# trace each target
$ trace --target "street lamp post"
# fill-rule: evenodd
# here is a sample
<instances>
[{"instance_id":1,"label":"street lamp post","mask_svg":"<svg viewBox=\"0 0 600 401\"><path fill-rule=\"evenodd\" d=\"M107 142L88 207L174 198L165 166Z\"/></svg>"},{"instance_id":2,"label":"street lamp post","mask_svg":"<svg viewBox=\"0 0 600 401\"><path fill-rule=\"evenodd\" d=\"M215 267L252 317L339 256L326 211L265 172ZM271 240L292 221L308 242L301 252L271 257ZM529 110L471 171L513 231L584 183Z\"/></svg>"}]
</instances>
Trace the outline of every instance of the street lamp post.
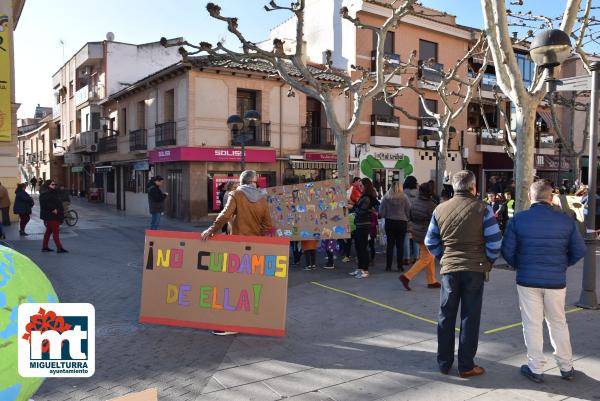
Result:
<instances>
[{"instance_id":1,"label":"street lamp post","mask_svg":"<svg viewBox=\"0 0 600 401\"><path fill-rule=\"evenodd\" d=\"M595 229L597 176L598 110L600 98L599 86L600 82L600 62L593 62L590 67L592 74L590 87L586 85L591 92L590 108L591 112L589 131L588 205L588 213L586 219L587 234L585 238L587 249L584 261L584 266L580 299L577 305L583 308L592 309L598 309L596 290L596 238ZM549 94L555 91L571 91L575 86L587 81L588 77L576 77L561 81L554 78L553 73L554 67L558 66L570 55L571 47L569 36L563 31L554 29L542 32L531 41L530 54L537 66L548 70L549 76L546 81Z\"/></svg>"},{"instance_id":2,"label":"street lamp post","mask_svg":"<svg viewBox=\"0 0 600 401\"><path fill-rule=\"evenodd\" d=\"M558 188L560 188L561 182L561 171L562 163L561 165L562 159L562 149L563 147L562 142L560 138L557 138L556 143L557 143L558 151L558 162L557 179L556 183L557 183Z\"/></svg>"},{"instance_id":3,"label":"street lamp post","mask_svg":"<svg viewBox=\"0 0 600 401\"><path fill-rule=\"evenodd\" d=\"M261 118L260 113L254 110L250 110L245 113L243 118L238 115L231 115L227 120L227 125L232 133L232 138L234 143L239 143L241 146L241 170L245 171L245 149L246 143L252 139L252 134L248 131L249 128L258 126Z\"/></svg>"}]
</instances>

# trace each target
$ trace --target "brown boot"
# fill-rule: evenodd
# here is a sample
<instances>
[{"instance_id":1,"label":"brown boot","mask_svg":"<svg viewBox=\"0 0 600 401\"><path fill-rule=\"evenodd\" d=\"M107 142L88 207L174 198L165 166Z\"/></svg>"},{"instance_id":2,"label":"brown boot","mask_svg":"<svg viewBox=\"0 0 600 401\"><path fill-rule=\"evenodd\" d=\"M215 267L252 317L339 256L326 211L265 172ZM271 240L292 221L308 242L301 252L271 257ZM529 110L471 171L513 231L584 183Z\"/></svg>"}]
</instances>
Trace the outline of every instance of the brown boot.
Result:
<instances>
[{"instance_id":1,"label":"brown boot","mask_svg":"<svg viewBox=\"0 0 600 401\"><path fill-rule=\"evenodd\" d=\"M485 373L485 369L481 367L476 365L474 368L468 371L464 372L459 372L459 376L462 378L466 378L478 376L482 375Z\"/></svg>"},{"instance_id":2,"label":"brown boot","mask_svg":"<svg viewBox=\"0 0 600 401\"><path fill-rule=\"evenodd\" d=\"M406 290L410 291L411 289L409 286L409 282L410 280L403 274L402 273L399 277L399 279L402 283Z\"/></svg>"}]
</instances>

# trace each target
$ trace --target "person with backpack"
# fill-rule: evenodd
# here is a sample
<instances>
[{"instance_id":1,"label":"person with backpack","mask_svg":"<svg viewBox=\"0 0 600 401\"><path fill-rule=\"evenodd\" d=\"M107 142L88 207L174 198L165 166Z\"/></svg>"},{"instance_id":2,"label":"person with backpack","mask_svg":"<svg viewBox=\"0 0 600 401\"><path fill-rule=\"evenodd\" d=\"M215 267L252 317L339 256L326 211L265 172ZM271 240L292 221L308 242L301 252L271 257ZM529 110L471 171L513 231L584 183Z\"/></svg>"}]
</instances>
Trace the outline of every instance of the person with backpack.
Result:
<instances>
[{"instance_id":1,"label":"person with backpack","mask_svg":"<svg viewBox=\"0 0 600 401\"><path fill-rule=\"evenodd\" d=\"M369 252L369 234L371 230L371 224L372 213L378 206L377 194L372 182L369 178L361 178L359 187L361 191L361 195L354 207L356 231L355 234L355 246L357 254L358 266L356 270L349 274L358 279L369 278L369 272L370 257Z\"/></svg>"}]
</instances>

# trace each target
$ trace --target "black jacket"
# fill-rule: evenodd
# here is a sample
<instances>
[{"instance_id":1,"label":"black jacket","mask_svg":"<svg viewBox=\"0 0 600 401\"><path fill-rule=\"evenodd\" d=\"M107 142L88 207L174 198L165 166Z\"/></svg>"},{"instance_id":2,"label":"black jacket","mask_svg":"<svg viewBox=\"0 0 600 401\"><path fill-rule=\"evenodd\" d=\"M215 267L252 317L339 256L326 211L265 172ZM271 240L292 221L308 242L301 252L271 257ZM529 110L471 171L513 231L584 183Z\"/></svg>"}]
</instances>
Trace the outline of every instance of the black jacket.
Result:
<instances>
[{"instance_id":1,"label":"black jacket","mask_svg":"<svg viewBox=\"0 0 600 401\"><path fill-rule=\"evenodd\" d=\"M32 208L34 204L34 200L26 191L21 188L17 188L15 192L15 200L13 208L13 212L16 214L32 214Z\"/></svg>"},{"instance_id":2,"label":"black jacket","mask_svg":"<svg viewBox=\"0 0 600 401\"><path fill-rule=\"evenodd\" d=\"M57 191L49 188L39 196L40 205L40 218L45 221L60 221L64 220L64 213L62 201L61 201ZM58 213L53 213L52 210L57 210Z\"/></svg>"},{"instance_id":3,"label":"black jacket","mask_svg":"<svg viewBox=\"0 0 600 401\"><path fill-rule=\"evenodd\" d=\"M167 195L163 194L159 187L154 184L149 187L148 192L149 209L150 213L160 213L164 211L164 202Z\"/></svg>"},{"instance_id":4,"label":"black jacket","mask_svg":"<svg viewBox=\"0 0 600 401\"><path fill-rule=\"evenodd\" d=\"M355 226L371 226L371 216L372 212L378 208L379 204L378 200L375 198L364 193L359 199L355 205L353 209L355 216Z\"/></svg>"}]
</instances>

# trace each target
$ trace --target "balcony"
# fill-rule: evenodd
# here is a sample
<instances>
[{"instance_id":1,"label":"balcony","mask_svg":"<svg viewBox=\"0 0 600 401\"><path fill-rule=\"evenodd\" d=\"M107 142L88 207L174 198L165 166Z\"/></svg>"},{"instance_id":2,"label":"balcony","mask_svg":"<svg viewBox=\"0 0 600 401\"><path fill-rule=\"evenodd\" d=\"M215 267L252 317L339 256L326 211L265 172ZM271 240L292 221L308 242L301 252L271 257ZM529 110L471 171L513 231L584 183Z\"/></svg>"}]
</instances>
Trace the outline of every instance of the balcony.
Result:
<instances>
[{"instance_id":1,"label":"balcony","mask_svg":"<svg viewBox=\"0 0 600 401\"><path fill-rule=\"evenodd\" d=\"M271 123L261 123L260 125L255 127L251 127L247 129L243 132L237 133L232 133L231 145L236 146L241 145L241 140L244 138L245 140L245 146L252 146L267 147L271 146ZM247 135L247 137L241 137L243 135Z\"/></svg>"},{"instance_id":2,"label":"balcony","mask_svg":"<svg viewBox=\"0 0 600 401\"><path fill-rule=\"evenodd\" d=\"M137 129L139 130L130 131L129 136L129 141L130 151L139 151L147 149L147 129Z\"/></svg>"},{"instance_id":3,"label":"balcony","mask_svg":"<svg viewBox=\"0 0 600 401\"><path fill-rule=\"evenodd\" d=\"M417 123L417 136L418 140L421 136L427 135L431 137L438 131L437 121L432 117L421 117Z\"/></svg>"},{"instance_id":4,"label":"balcony","mask_svg":"<svg viewBox=\"0 0 600 401\"><path fill-rule=\"evenodd\" d=\"M444 65L439 63L435 63L427 64L422 61L419 61L419 76L422 81L427 84L435 84L440 83L444 74Z\"/></svg>"},{"instance_id":5,"label":"balcony","mask_svg":"<svg viewBox=\"0 0 600 401\"><path fill-rule=\"evenodd\" d=\"M398 68L400 65L400 56L399 54L384 52L384 62L385 70L392 70ZM376 55L377 53L374 49L371 53L371 70L375 72L376 66Z\"/></svg>"},{"instance_id":6,"label":"balcony","mask_svg":"<svg viewBox=\"0 0 600 401\"><path fill-rule=\"evenodd\" d=\"M371 145L388 146L400 146L400 141L399 118L392 115L381 115L373 114L371 117L371 136L370 141Z\"/></svg>"},{"instance_id":7,"label":"balcony","mask_svg":"<svg viewBox=\"0 0 600 401\"><path fill-rule=\"evenodd\" d=\"M477 144L480 145L501 146L505 146L504 134L502 130L495 128L491 128L489 129L478 129Z\"/></svg>"},{"instance_id":8,"label":"balcony","mask_svg":"<svg viewBox=\"0 0 600 401\"><path fill-rule=\"evenodd\" d=\"M306 126L302 128L302 145L301 145L303 149L310 149L333 150L335 149L335 139L333 134L330 128L320 127L314 127Z\"/></svg>"},{"instance_id":9,"label":"balcony","mask_svg":"<svg viewBox=\"0 0 600 401\"><path fill-rule=\"evenodd\" d=\"M541 149L552 149L555 147L554 138L552 134L548 132L541 132L536 134L536 148Z\"/></svg>"},{"instance_id":10,"label":"balcony","mask_svg":"<svg viewBox=\"0 0 600 401\"><path fill-rule=\"evenodd\" d=\"M155 146L158 147L167 146L171 146L176 145L176 122L166 122L164 123L155 125Z\"/></svg>"},{"instance_id":11,"label":"balcony","mask_svg":"<svg viewBox=\"0 0 600 401\"><path fill-rule=\"evenodd\" d=\"M100 100L100 94L98 86L91 87L87 85L76 91L75 96L75 101L76 107L84 103L89 100L90 101Z\"/></svg>"},{"instance_id":12,"label":"balcony","mask_svg":"<svg viewBox=\"0 0 600 401\"><path fill-rule=\"evenodd\" d=\"M98 145L98 152L105 152L103 153L116 152L118 149L118 137L116 136L110 136L108 137L104 137L100 138Z\"/></svg>"},{"instance_id":13,"label":"balcony","mask_svg":"<svg viewBox=\"0 0 600 401\"><path fill-rule=\"evenodd\" d=\"M57 118L61 116L61 105L59 104L54 104L52 110L52 117L53 119Z\"/></svg>"},{"instance_id":14,"label":"balcony","mask_svg":"<svg viewBox=\"0 0 600 401\"><path fill-rule=\"evenodd\" d=\"M98 147L98 131L87 131L76 134L74 144L72 147L74 153L96 152Z\"/></svg>"}]
</instances>

